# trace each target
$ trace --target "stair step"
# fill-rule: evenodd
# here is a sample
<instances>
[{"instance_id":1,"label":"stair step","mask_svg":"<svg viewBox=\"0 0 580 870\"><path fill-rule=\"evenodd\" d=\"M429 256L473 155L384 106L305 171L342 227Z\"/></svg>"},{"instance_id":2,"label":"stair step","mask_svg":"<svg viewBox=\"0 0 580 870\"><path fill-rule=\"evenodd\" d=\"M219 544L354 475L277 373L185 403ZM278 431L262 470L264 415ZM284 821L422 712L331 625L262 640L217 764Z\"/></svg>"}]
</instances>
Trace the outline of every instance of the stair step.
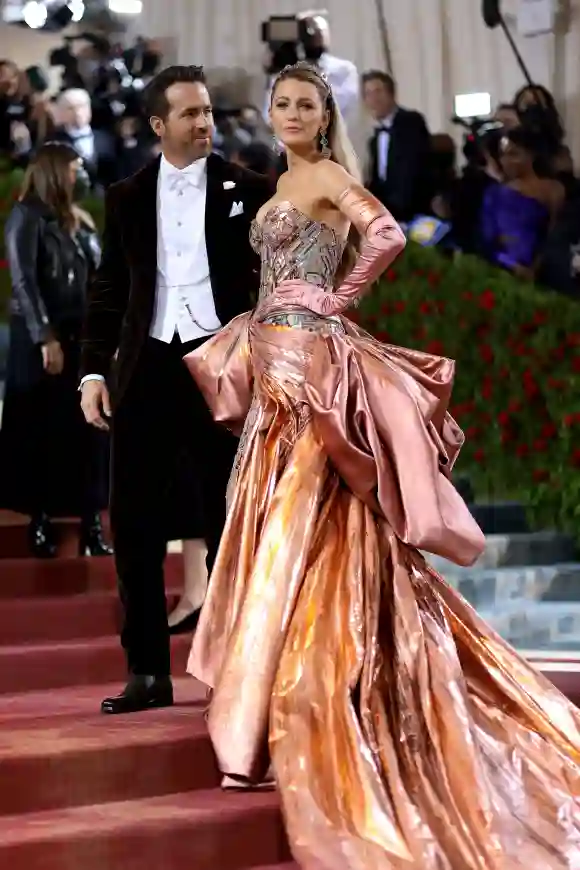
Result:
<instances>
[{"instance_id":1,"label":"stair step","mask_svg":"<svg viewBox=\"0 0 580 870\"><path fill-rule=\"evenodd\" d=\"M10 599L3 600L0 606L0 647L8 645L55 642L85 638L95 638L117 633L121 622L122 610L117 591L106 591L63 597ZM175 606L179 591L169 591L167 596L169 611Z\"/></svg>"},{"instance_id":2,"label":"stair step","mask_svg":"<svg viewBox=\"0 0 580 870\"><path fill-rule=\"evenodd\" d=\"M270 865L266 867L264 866L253 868L253 870L300 870L299 865L292 863L288 862L283 864Z\"/></svg>"},{"instance_id":3,"label":"stair step","mask_svg":"<svg viewBox=\"0 0 580 870\"><path fill-rule=\"evenodd\" d=\"M561 602L544 601L540 602L526 602L525 607L519 602L504 603L500 609L479 610L480 614L501 636L518 649L528 649L543 650L547 652L565 650L576 651L580 650L580 602Z\"/></svg>"},{"instance_id":4,"label":"stair step","mask_svg":"<svg viewBox=\"0 0 580 870\"><path fill-rule=\"evenodd\" d=\"M65 867L87 870L180 870L185 867L193 867L197 870L249 870L286 861L290 858L276 793L224 793L216 789L175 794L167 796L0 818L0 865L15 870L61 870Z\"/></svg>"},{"instance_id":5,"label":"stair step","mask_svg":"<svg viewBox=\"0 0 580 870\"><path fill-rule=\"evenodd\" d=\"M493 569L465 568L455 566L451 569L436 558L427 556L428 562L478 610L500 608L512 604L522 608L533 602L580 602L580 563L527 567L506 567Z\"/></svg>"},{"instance_id":6,"label":"stair step","mask_svg":"<svg viewBox=\"0 0 580 870\"><path fill-rule=\"evenodd\" d=\"M30 518L17 513L1 510L0 515L0 559L9 558L25 558L30 556L27 531ZM54 524L58 546L59 556L75 556L78 552L79 529L80 523L78 519L56 519Z\"/></svg>"},{"instance_id":7,"label":"stair step","mask_svg":"<svg viewBox=\"0 0 580 870\"><path fill-rule=\"evenodd\" d=\"M568 650L562 651L555 651L523 650L522 655L548 678L564 694L578 706L580 706L580 652Z\"/></svg>"},{"instance_id":8,"label":"stair step","mask_svg":"<svg viewBox=\"0 0 580 870\"><path fill-rule=\"evenodd\" d=\"M0 728L6 728L11 725L25 727L28 721L34 722L39 716L39 711L48 711L39 718L49 719L57 727L61 719L76 716L80 718L90 718L95 712L100 710L100 703L102 699L118 693L122 687L119 681L109 683L86 685L76 685L62 688L20 692L0 695ZM173 709L190 704L196 706L207 701L208 688L191 677L186 675L173 678L176 703ZM132 717L103 717L98 719L102 723L116 718L123 722L133 722Z\"/></svg>"},{"instance_id":9,"label":"stair step","mask_svg":"<svg viewBox=\"0 0 580 870\"><path fill-rule=\"evenodd\" d=\"M73 595L104 590L117 590L117 579L113 557L58 557L49 560L30 558L0 559L0 599ZM183 559L180 553L169 553L165 563L166 588L183 588Z\"/></svg>"},{"instance_id":10,"label":"stair step","mask_svg":"<svg viewBox=\"0 0 580 870\"><path fill-rule=\"evenodd\" d=\"M572 536L550 531L539 532L505 535L488 535L484 552L473 567L484 569L493 569L502 567L541 566L573 562L579 557L579 550ZM444 574L457 571L457 566L439 557L430 557L431 563Z\"/></svg>"},{"instance_id":11,"label":"stair step","mask_svg":"<svg viewBox=\"0 0 580 870\"><path fill-rule=\"evenodd\" d=\"M0 694L60 688L76 685L91 685L123 680L126 673L124 658L118 638L112 636L56 643L26 644L0 647ZM185 635L172 639L173 673L184 673L192 637Z\"/></svg>"},{"instance_id":12,"label":"stair step","mask_svg":"<svg viewBox=\"0 0 580 870\"><path fill-rule=\"evenodd\" d=\"M580 708L580 651L575 652L569 649L560 651L556 650L541 650L520 648L520 654L547 678L561 692L576 706Z\"/></svg>"},{"instance_id":13,"label":"stair step","mask_svg":"<svg viewBox=\"0 0 580 870\"><path fill-rule=\"evenodd\" d=\"M529 527L525 509L520 503L500 502L488 504L470 504L469 508L472 514L486 535L498 534L502 535L529 532Z\"/></svg>"},{"instance_id":14,"label":"stair step","mask_svg":"<svg viewBox=\"0 0 580 870\"><path fill-rule=\"evenodd\" d=\"M191 678L183 678L175 684L176 703L174 707L122 716L104 716L98 712L102 698L119 692L120 685L93 687L76 698L71 690L60 690L36 694L36 702L25 704L26 696L0 697L0 765L3 785L0 791L0 816L116 801L122 801L219 786L219 778L204 718L208 690Z\"/></svg>"}]
</instances>

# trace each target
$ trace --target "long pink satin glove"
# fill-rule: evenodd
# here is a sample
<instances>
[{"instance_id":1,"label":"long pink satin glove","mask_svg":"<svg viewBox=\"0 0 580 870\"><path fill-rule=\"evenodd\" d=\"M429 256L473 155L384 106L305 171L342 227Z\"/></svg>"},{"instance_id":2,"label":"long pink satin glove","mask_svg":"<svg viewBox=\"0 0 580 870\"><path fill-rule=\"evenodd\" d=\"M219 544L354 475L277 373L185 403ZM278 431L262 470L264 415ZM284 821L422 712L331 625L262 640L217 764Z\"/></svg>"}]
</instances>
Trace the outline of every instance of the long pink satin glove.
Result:
<instances>
[{"instance_id":1,"label":"long pink satin glove","mask_svg":"<svg viewBox=\"0 0 580 870\"><path fill-rule=\"evenodd\" d=\"M406 244L406 237L392 216L377 199L361 186L352 184L343 192L338 201L340 209L358 229L364 239L354 267L335 293L298 280L284 282L276 288L275 295L276 301L301 307L323 316L339 314L361 296L365 291L389 266L403 250Z\"/></svg>"}]
</instances>

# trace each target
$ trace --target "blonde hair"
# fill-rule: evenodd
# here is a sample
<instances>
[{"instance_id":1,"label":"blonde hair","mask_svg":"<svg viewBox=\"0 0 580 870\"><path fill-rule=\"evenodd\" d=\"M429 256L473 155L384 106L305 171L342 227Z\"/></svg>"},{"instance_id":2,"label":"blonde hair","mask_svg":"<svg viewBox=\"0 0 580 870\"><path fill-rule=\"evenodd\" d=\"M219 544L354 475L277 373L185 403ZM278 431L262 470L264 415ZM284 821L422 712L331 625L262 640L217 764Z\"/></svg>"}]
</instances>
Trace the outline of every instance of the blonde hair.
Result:
<instances>
[{"instance_id":1,"label":"blonde hair","mask_svg":"<svg viewBox=\"0 0 580 870\"><path fill-rule=\"evenodd\" d=\"M349 137L343 117L329 85L322 73L314 66L307 62L301 61L286 67L277 75L272 88L272 101L279 83L286 80L295 80L310 83L316 88L329 118L328 126L324 132L328 143L329 159L344 168L358 183L362 183L362 174L356 152ZM345 275L351 270L360 248L361 240L359 231L351 224L341 262L337 275L337 281L343 280ZM319 135L319 148L323 152L322 131Z\"/></svg>"}]
</instances>

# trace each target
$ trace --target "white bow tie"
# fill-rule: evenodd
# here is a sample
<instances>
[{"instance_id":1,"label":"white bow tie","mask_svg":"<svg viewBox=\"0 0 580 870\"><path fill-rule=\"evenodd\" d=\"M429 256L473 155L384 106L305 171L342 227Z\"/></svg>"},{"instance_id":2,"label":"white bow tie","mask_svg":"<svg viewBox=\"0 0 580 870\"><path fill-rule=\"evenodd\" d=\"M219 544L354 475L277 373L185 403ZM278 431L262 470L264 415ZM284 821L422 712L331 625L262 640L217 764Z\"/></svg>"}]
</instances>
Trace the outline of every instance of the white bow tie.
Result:
<instances>
[{"instance_id":1,"label":"white bow tie","mask_svg":"<svg viewBox=\"0 0 580 870\"><path fill-rule=\"evenodd\" d=\"M199 179L197 174L186 172L170 172L167 176L167 183L170 190L179 192L182 191L189 186L195 187L199 187Z\"/></svg>"}]
</instances>

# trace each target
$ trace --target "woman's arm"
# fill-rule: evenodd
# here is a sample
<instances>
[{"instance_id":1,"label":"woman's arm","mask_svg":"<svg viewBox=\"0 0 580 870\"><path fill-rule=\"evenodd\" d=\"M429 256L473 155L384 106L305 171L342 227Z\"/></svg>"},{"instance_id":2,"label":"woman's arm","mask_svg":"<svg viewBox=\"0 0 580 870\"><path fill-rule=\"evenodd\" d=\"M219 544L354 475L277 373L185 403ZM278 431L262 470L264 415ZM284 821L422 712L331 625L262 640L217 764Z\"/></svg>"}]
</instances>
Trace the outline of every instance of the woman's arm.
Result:
<instances>
[{"instance_id":1,"label":"woman's arm","mask_svg":"<svg viewBox=\"0 0 580 870\"><path fill-rule=\"evenodd\" d=\"M350 180L346 188L343 188L333 201L340 210L357 229L361 237L361 246L354 266L333 296L338 297L343 308L360 298L375 280L385 271L404 249L406 244L406 237L388 210L367 190L354 180Z\"/></svg>"},{"instance_id":2,"label":"woman's arm","mask_svg":"<svg viewBox=\"0 0 580 870\"><path fill-rule=\"evenodd\" d=\"M35 344L42 345L52 341L55 337L37 278L37 265L40 234L40 219L31 209L19 203L14 208L6 224L5 237L6 251L14 294L24 317L30 336Z\"/></svg>"},{"instance_id":3,"label":"woman's arm","mask_svg":"<svg viewBox=\"0 0 580 870\"><path fill-rule=\"evenodd\" d=\"M334 294L313 286L295 292L296 298L291 294L283 293L284 301L299 305L324 316L330 316L341 312L363 295L368 288L388 267L404 249L406 242L404 234L390 213L374 196L337 164L328 162L320 166L321 199L331 201L360 233L362 242L354 267Z\"/></svg>"}]
</instances>

